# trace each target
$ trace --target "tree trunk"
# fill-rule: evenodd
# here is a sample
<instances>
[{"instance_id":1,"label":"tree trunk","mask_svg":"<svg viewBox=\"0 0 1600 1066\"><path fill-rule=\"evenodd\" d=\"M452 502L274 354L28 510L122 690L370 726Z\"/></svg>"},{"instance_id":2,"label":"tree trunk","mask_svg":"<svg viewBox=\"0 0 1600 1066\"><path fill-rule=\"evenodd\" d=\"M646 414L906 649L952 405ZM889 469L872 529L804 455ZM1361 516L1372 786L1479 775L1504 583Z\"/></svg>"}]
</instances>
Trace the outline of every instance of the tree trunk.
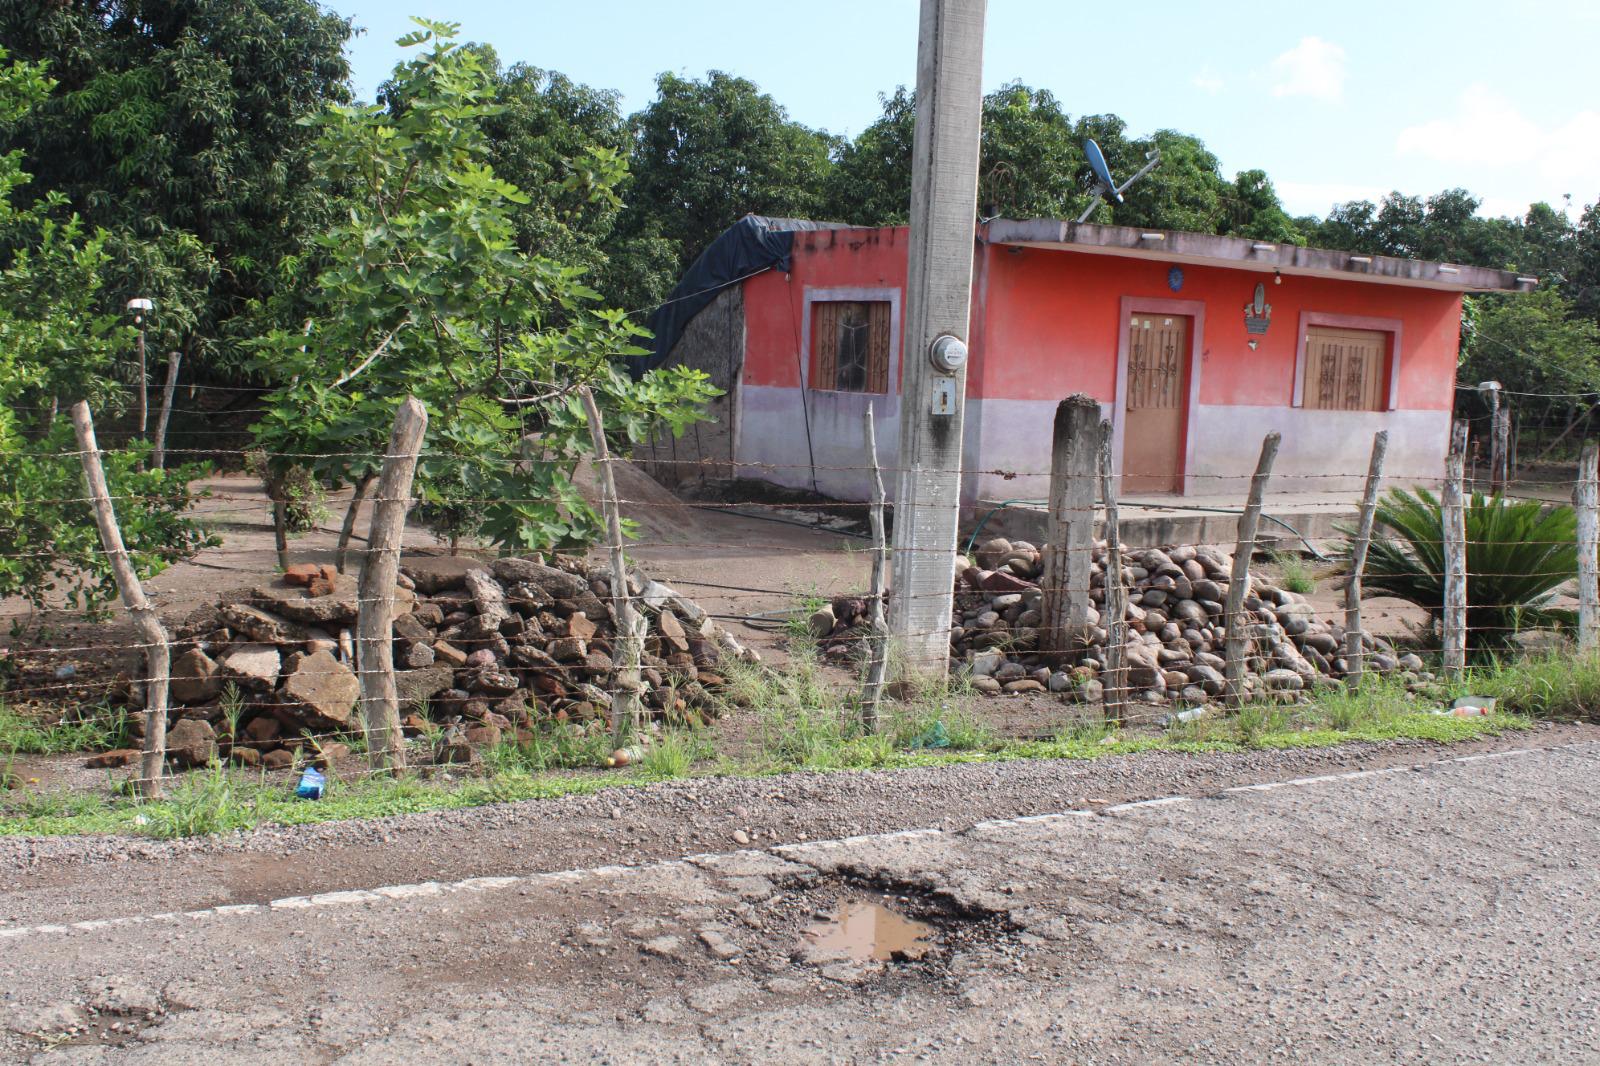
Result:
<instances>
[{"instance_id":1,"label":"tree trunk","mask_svg":"<svg viewBox=\"0 0 1600 1066\"><path fill-rule=\"evenodd\" d=\"M581 385L579 391L590 429L602 494L602 508L606 522L611 574L611 588L617 633L616 669L611 709L613 735L619 744L630 734L637 739L642 730L641 664L644 623L634 609L629 588L621 525L620 507L601 415L590 388Z\"/></svg>"},{"instance_id":2,"label":"tree trunk","mask_svg":"<svg viewBox=\"0 0 1600 1066\"><path fill-rule=\"evenodd\" d=\"M172 408L182 355L181 350L175 348L170 354L163 391L162 403L158 418L152 460L152 464L155 469L164 469L166 437Z\"/></svg>"},{"instance_id":3,"label":"tree trunk","mask_svg":"<svg viewBox=\"0 0 1600 1066\"><path fill-rule=\"evenodd\" d=\"M339 573L347 573L349 547L357 520L358 511L371 487L377 479L377 474L373 473L364 476L356 483L351 501L344 517L337 543L335 565Z\"/></svg>"}]
</instances>

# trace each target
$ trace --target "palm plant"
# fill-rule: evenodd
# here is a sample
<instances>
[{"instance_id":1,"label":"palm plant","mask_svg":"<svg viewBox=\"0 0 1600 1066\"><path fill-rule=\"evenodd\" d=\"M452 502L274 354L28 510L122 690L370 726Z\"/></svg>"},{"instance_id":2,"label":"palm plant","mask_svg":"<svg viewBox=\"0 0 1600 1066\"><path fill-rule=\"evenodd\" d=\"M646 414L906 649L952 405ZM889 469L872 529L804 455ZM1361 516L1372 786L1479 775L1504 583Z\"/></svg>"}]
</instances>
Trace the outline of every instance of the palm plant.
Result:
<instances>
[{"instance_id":1,"label":"palm plant","mask_svg":"<svg viewBox=\"0 0 1600 1066\"><path fill-rule=\"evenodd\" d=\"M1572 611L1550 606L1561 586L1577 577L1576 516L1570 507L1472 493L1465 510L1469 650L1480 652L1507 646L1523 630L1535 628L1569 628L1576 622ZM1426 489L1392 489L1378 506L1374 528L1392 535L1373 537L1363 579L1367 590L1397 597L1427 609L1436 620L1442 615L1444 570L1442 506L1437 498Z\"/></svg>"}]
</instances>

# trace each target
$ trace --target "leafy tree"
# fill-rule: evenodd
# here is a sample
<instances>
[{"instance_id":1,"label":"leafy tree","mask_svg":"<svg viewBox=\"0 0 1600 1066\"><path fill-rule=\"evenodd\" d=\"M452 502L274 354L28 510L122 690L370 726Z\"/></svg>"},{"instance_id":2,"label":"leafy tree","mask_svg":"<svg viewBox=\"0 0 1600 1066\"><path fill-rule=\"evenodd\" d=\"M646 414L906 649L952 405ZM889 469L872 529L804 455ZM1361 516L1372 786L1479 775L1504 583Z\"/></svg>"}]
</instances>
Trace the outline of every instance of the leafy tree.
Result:
<instances>
[{"instance_id":1,"label":"leafy tree","mask_svg":"<svg viewBox=\"0 0 1600 1066\"><path fill-rule=\"evenodd\" d=\"M420 517L448 540L479 533L503 545L532 550L589 540L599 521L571 483L572 468L589 449L587 427L572 387L586 382L596 389L619 443L643 438L663 424L677 431L699 418L698 405L713 394L702 373L684 368L654 373L635 385L615 364L616 357L643 354L623 313L593 309L596 293L582 282L582 270L520 249L516 217L531 198L492 168L487 124L506 115L483 50L459 46L454 25L416 20L421 29L398 42L406 48L428 47L397 67L382 104L336 106L317 118L316 164L325 175L351 189L349 214L319 237L322 267L306 287L316 294L308 325L290 322L262 339L258 367L281 382L255 431L258 443L281 469L306 461L326 483L362 482L377 472L396 404L413 394L430 410L430 429L419 471ZM614 195L606 177L595 177L589 194L603 199Z\"/></svg>"},{"instance_id":2,"label":"leafy tree","mask_svg":"<svg viewBox=\"0 0 1600 1066\"><path fill-rule=\"evenodd\" d=\"M837 162L828 175L825 214L827 218L859 225L903 224L907 220L911 193L911 165L914 129L914 99L912 93L902 85L889 95L879 94L883 114L855 138L840 145Z\"/></svg>"},{"instance_id":3,"label":"leafy tree","mask_svg":"<svg viewBox=\"0 0 1600 1066\"><path fill-rule=\"evenodd\" d=\"M1504 268L1516 263L1524 247L1523 225L1508 219L1487 219L1476 214L1482 202L1458 187L1425 199L1392 192L1378 205L1361 199L1335 206L1326 219L1310 228L1306 235L1312 244L1360 252Z\"/></svg>"},{"instance_id":4,"label":"leafy tree","mask_svg":"<svg viewBox=\"0 0 1600 1066\"><path fill-rule=\"evenodd\" d=\"M610 305L640 312L651 309L677 280L677 255L670 241L650 234L619 235L618 224L632 179L629 168L632 139L628 120L620 113L618 93L577 83L561 73L518 63L502 71L495 60L496 100L502 110L484 118L483 129L489 141L489 161L496 173L522 190L530 200L515 211L516 243L522 251L586 269L594 287Z\"/></svg>"},{"instance_id":5,"label":"leafy tree","mask_svg":"<svg viewBox=\"0 0 1600 1066\"><path fill-rule=\"evenodd\" d=\"M660 239L676 249L675 271L680 274L710 241L747 213L809 218L822 217L825 206L823 189L838 139L790 120L782 107L750 81L714 70L701 82L665 72L657 77L657 99L632 118L631 184L617 232L620 239L645 242Z\"/></svg>"},{"instance_id":6,"label":"leafy tree","mask_svg":"<svg viewBox=\"0 0 1600 1066\"><path fill-rule=\"evenodd\" d=\"M20 596L39 609L58 599L91 612L117 593L82 486L80 465L71 428L56 412L60 401L90 400L102 409L114 410L126 395L108 386L104 371L128 346L130 329L115 316L97 312L107 258L105 233L89 231L77 216L59 217L63 199L57 194L30 203L19 196L29 182L21 150L0 154L0 430L0 568L0 597ZM136 570L145 577L199 548L207 539L184 515L192 500L185 484L201 470L142 471L145 448L108 452L102 460L125 542ZM7 133L45 99L52 86L40 64L14 62L0 67L0 136Z\"/></svg>"},{"instance_id":7,"label":"leafy tree","mask_svg":"<svg viewBox=\"0 0 1600 1066\"><path fill-rule=\"evenodd\" d=\"M1147 152L1160 148L1161 164L1130 189L1123 207L1102 206L1092 221L1224 233L1284 242L1301 239L1263 171L1242 171L1231 185L1221 177L1218 161L1196 138L1165 130L1147 138L1128 138L1124 121L1114 115L1090 115L1073 122L1051 93L1012 81L984 98L982 115L979 214L1018 217L1077 217L1089 203L1096 182L1081 148L1085 139L1096 139L1115 174L1126 177L1145 165ZM912 142L915 122L914 94L902 86L882 99L883 114L852 142L842 145L828 183L829 216L864 225L905 222L909 210Z\"/></svg>"},{"instance_id":8,"label":"leafy tree","mask_svg":"<svg viewBox=\"0 0 1600 1066\"><path fill-rule=\"evenodd\" d=\"M1570 281L1572 295L1577 312L1591 319L1600 319L1600 201L1585 207L1574 233Z\"/></svg>"},{"instance_id":9,"label":"leafy tree","mask_svg":"<svg viewBox=\"0 0 1600 1066\"><path fill-rule=\"evenodd\" d=\"M1569 393L1600 392L1600 325L1576 313L1574 303L1553 287L1524 295L1479 298L1474 303L1470 332L1466 333L1461 379L1470 382L1497 380L1510 390L1533 393Z\"/></svg>"},{"instance_id":10,"label":"leafy tree","mask_svg":"<svg viewBox=\"0 0 1600 1066\"><path fill-rule=\"evenodd\" d=\"M347 95L347 64L342 50L351 26L311 0L20 0L0 6L0 36L19 58L46 61L57 84L51 96L0 140L0 149L24 148L34 173L35 189L61 192L88 225L108 233L102 309L118 309L130 295L152 296L157 302L152 345L184 347L191 364L228 362L234 338L250 332L249 311L280 285L279 260L296 253L307 234L324 227L333 205L332 187L312 169L307 151L311 133L298 120Z\"/></svg>"}]
</instances>

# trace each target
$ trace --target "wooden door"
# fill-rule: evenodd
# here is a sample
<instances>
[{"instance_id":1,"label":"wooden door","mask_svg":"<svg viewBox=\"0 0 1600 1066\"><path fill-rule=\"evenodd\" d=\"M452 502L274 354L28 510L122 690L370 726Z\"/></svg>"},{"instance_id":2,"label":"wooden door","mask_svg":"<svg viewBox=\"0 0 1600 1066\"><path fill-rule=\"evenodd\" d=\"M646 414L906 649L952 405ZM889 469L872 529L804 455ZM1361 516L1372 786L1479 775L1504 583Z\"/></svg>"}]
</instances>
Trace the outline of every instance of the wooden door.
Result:
<instances>
[{"instance_id":1,"label":"wooden door","mask_svg":"<svg viewBox=\"0 0 1600 1066\"><path fill-rule=\"evenodd\" d=\"M1186 316L1136 313L1131 316L1127 361L1123 438L1123 492L1182 492L1189 371L1189 321Z\"/></svg>"}]
</instances>

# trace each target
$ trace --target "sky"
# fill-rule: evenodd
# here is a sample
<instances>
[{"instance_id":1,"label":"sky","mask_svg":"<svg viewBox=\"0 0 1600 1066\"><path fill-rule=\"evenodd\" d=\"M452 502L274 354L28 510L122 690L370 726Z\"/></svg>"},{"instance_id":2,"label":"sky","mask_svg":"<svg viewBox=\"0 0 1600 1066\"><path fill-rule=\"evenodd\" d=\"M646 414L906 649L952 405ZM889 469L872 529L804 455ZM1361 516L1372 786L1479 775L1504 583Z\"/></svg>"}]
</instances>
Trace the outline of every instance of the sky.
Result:
<instances>
[{"instance_id":1,"label":"sky","mask_svg":"<svg viewBox=\"0 0 1600 1066\"><path fill-rule=\"evenodd\" d=\"M1197 136L1220 158L1225 175L1257 166L1268 173L1290 213L1325 215L1337 201L1379 198L1392 189L1423 196L1460 185L1484 200L1480 213L1520 215L1539 199L1575 212L1600 198L1600 95L1591 63L1600 43L1600 4L1590 0L1406 0L1210 5L1169 0L1094 5L1047 0L989 0L984 55L985 91L1015 79L1053 92L1070 115L1116 112L1136 135L1167 127ZM430 10L419 0L326 0L361 29L350 49L357 92L368 99L402 53L392 42L408 30L410 13L460 22L464 39L491 43L505 64L521 61L622 93L625 112L648 105L659 71L699 78L713 68L746 77L774 96L796 121L851 137L878 117L879 95L915 81L918 0L807 0L785 5L715 0L457 0Z\"/></svg>"}]
</instances>

